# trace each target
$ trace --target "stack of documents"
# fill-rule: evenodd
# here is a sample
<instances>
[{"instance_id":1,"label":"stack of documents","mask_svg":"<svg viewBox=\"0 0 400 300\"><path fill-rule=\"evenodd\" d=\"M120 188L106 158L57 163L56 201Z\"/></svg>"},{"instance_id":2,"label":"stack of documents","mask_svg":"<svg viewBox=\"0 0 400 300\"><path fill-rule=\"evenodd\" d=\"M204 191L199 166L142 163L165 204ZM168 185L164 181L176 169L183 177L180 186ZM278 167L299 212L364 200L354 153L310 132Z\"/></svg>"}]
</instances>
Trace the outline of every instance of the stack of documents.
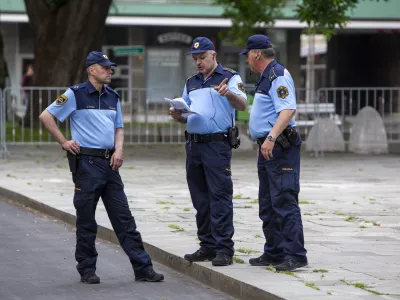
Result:
<instances>
[{"instance_id":1,"label":"stack of documents","mask_svg":"<svg viewBox=\"0 0 400 300\"><path fill-rule=\"evenodd\" d=\"M173 110L176 112L180 112L184 115L195 114L195 112L191 111L191 110L184 99L182 98L173 98L175 99L164 98L170 105L171 106L171 110Z\"/></svg>"}]
</instances>

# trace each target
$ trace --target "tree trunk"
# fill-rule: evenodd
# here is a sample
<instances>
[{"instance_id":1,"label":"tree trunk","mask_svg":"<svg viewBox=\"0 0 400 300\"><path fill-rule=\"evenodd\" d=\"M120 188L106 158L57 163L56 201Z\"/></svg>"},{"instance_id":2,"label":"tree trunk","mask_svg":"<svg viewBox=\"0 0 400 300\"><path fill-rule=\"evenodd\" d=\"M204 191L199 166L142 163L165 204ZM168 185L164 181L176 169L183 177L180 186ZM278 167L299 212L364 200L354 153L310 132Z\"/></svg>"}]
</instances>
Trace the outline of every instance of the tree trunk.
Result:
<instances>
[{"instance_id":1,"label":"tree trunk","mask_svg":"<svg viewBox=\"0 0 400 300\"><path fill-rule=\"evenodd\" d=\"M33 81L33 85L46 87L50 86L59 87L66 87L82 81L84 77L84 65L86 56L90 51L99 49L90 49L95 41L100 39L112 0L25 0L26 9L33 32L34 37L35 72ZM39 95L35 92L28 106L28 112L25 118L25 125L37 124L39 113ZM42 94L42 99L56 99L58 95L53 93L49 95Z\"/></svg>"}]
</instances>

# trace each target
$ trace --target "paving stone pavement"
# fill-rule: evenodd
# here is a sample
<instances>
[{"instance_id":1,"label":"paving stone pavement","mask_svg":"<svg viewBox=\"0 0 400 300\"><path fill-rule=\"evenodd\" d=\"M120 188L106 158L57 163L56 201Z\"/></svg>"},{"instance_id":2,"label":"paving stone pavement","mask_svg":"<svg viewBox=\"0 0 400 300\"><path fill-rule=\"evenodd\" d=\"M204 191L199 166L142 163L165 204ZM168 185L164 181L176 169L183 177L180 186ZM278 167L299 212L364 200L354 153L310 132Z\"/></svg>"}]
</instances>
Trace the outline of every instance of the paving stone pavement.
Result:
<instances>
[{"instance_id":1,"label":"paving stone pavement","mask_svg":"<svg viewBox=\"0 0 400 300\"><path fill-rule=\"evenodd\" d=\"M400 156L373 156L345 154L327 154L322 158L312 158L306 153L302 154L300 203L302 212L309 266L290 273L277 273L271 268L253 267L248 264L249 258L259 256L263 248L264 240L258 215L258 185L255 151L238 151L234 152L232 168L234 187L234 217L235 233L234 237L237 261L234 265L223 268L212 267L209 262L200 264L268 291L285 299L367 299L400 299ZM130 206L144 240L148 243L180 256L198 249L196 234L195 212L192 206L185 178L185 154L182 146L157 145L149 146L126 147L124 164L120 171ZM64 152L56 146L9 146L9 158L0 160L0 186L28 196L36 200L64 211L75 214L72 201L73 185ZM98 224L112 228L101 201L96 212Z\"/></svg>"}]
</instances>

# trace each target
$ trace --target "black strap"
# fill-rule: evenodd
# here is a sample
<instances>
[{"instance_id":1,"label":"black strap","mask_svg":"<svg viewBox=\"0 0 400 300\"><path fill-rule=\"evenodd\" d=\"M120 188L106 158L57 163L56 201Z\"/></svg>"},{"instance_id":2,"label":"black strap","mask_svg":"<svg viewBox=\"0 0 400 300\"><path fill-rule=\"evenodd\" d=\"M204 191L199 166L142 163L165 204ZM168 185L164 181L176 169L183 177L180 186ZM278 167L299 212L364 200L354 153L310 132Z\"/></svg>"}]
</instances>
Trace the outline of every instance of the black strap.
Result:
<instances>
[{"instance_id":1,"label":"black strap","mask_svg":"<svg viewBox=\"0 0 400 300\"><path fill-rule=\"evenodd\" d=\"M226 133L202 134L192 134L185 132L185 137L187 141L191 142L200 143L204 143L216 141L222 141L228 138Z\"/></svg>"},{"instance_id":2,"label":"black strap","mask_svg":"<svg viewBox=\"0 0 400 300\"><path fill-rule=\"evenodd\" d=\"M114 153L114 149L102 149L92 148L80 147L80 155L87 155L94 156L103 157L107 159L111 158L112 154Z\"/></svg>"}]
</instances>

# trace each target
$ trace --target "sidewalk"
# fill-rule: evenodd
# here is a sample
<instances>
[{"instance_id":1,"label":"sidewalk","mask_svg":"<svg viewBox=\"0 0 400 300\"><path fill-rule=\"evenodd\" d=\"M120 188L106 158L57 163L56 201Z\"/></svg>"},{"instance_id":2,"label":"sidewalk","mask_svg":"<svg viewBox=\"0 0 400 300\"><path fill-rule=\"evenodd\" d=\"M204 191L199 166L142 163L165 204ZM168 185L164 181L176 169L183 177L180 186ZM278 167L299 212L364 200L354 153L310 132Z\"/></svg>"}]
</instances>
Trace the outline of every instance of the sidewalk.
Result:
<instances>
[{"instance_id":1,"label":"sidewalk","mask_svg":"<svg viewBox=\"0 0 400 300\"><path fill-rule=\"evenodd\" d=\"M263 248L264 240L258 215L258 184L255 152L235 151L232 168L234 187L234 208L236 263L228 267L216 268L209 263L189 263L183 260L183 254L197 250L195 215L187 187L184 168L185 156L183 147L159 146L125 147L125 162L120 172L123 179L130 206L148 250L155 259L216 288L242 299L294 299L299 300L344 299L400 299L400 156L356 156L348 154L327 155L323 158L311 158L305 153L302 159L300 203L302 211L306 245L308 252L309 266L289 273L275 273L272 268L252 267L248 264L249 258L259 256ZM61 218L72 222L75 211L72 203L73 185L64 152L55 146L23 147L10 146L9 150L10 156L7 160L0 160L0 193L17 201L26 201L27 197L44 204L41 208L52 207L53 213L59 209ZM100 201L97 211L97 223L106 228L111 228L103 205ZM11 191L26 196L20 197L7 191ZM111 240L116 240L105 230Z\"/></svg>"}]
</instances>

